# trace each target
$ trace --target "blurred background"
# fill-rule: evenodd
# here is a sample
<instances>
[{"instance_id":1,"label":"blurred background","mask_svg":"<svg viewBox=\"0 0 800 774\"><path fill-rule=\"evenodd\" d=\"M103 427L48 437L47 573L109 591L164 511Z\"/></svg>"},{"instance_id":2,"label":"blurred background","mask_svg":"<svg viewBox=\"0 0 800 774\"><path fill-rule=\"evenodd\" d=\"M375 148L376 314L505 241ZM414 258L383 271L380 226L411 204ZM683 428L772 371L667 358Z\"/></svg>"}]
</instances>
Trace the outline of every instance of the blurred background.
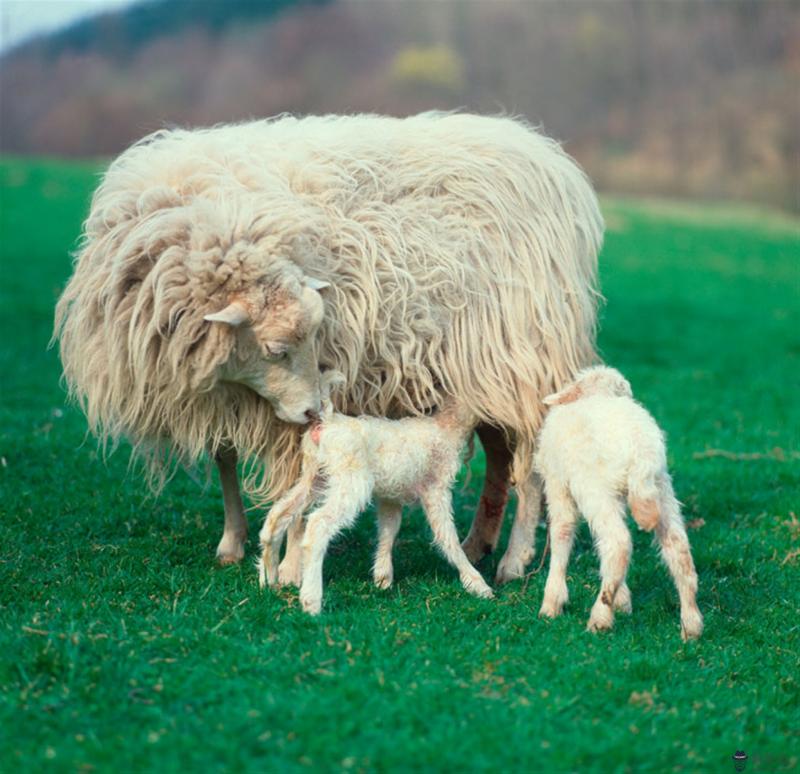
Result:
<instances>
[{"instance_id":1,"label":"blurred background","mask_svg":"<svg viewBox=\"0 0 800 774\"><path fill-rule=\"evenodd\" d=\"M199 125L279 114L368 111L403 115L435 107L521 114L563 142L603 191L712 199L740 199L800 212L800 15L797 3L780 0L694 0L690 2L457 0L97 0L5 0L0 7L0 153L83 157L112 156L143 135L165 124Z\"/></svg>"}]
</instances>

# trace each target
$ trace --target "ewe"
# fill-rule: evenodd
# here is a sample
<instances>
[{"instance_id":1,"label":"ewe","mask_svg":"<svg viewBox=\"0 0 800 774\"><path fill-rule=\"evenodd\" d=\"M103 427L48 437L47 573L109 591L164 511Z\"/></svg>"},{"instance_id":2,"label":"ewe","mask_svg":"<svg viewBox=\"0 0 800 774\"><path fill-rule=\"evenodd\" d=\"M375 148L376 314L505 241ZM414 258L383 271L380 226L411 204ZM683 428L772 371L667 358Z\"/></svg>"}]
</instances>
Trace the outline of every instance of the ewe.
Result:
<instances>
[{"instance_id":1,"label":"ewe","mask_svg":"<svg viewBox=\"0 0 800 774\"><path fill-rule=\"evenodd\" d=\"M568 599L566 572L577 522L577 507L587 519L600 556L601 587L587 626L592 632L612 627L615 610L631 612L631 596L625 580L631 553L631 537L625 523L625 495L637 524L644 530L654 530L665 561L679 593L681 609L681 632L684 640L700 637L704 623L696 603L697 577L681 513L667 469L664 437L654 420L642 406L633 400L630 385L618 371L603 366L583 370L570 385L544 400L553 407L545 418L533 467L543 476L548 508L551 559L540 616L557 617Z\"/></svg>"},{"instance_id":2,"label":"ewe","mask_svg":"<svg viewBox=\"0 0 800 774\"><path fill-rule=\"evenodd\" d=\"M474 561L496 546L511 475L522 481L531 463L533 443L543 415L542 397L594 358L597 260L604 224L590 182L559 145L518 120L462 114L428 113L403 119L366 115L274 119L198 130L162 130L134 145L112 163L94 195L72 276L58 304L55 325L67 386L84 410L92 430L105 440L126 437L161 470L172 459L191 463L210 453L218 457L226 505L225 535L218 549L221 562L238 561L243 556L246 527L236 476L236 456L264 461L265 479L248 481L250 490L269 499L281 495L297 478L302 427L319 400L316 388L300 392L291 384L321 365L346 374L340 408L351 414L416 417L440 407L456 394L479 420L477 430L487 454L487 479L466 551ZM498 581L519 577L532 556L532 526L538 517L538 495L521 504L508 550L498 569ZM287 563L286 578L296 577L297 562Z\"/></svg>"},{"instance_id":3,"label":"ewe","mask_svg":"<svg viewBox=\"0 0 800 774\"><path fill-rule=\"evenodd\" d=\"M260 586L277 583L277 564L281 542L289 526L302 520L304 510L313 502L318 506L307 518L302 544L302 580L300 598L303 609L312 614L319 614L322 603L322 564L330 541L343 529L352 524L374 496L378 499L378 545L373 571L374 582L381 588L388 588L393 581L392 547L400 525L402 504L420 500L433 533L434 542L457 569L466 590L479 597L492 597L492 592L479 573L470 563L460 544L454 523L450 491L461 461L461 452L476 420L463 410L450 406L429 417L389 420L362 416L354 418L334 412L329 401L324 401L323 417L305 435L302 442L303 459L300 480L271 508L260 534L262 554L258 564Z\"/></svg>"}]
</instances>

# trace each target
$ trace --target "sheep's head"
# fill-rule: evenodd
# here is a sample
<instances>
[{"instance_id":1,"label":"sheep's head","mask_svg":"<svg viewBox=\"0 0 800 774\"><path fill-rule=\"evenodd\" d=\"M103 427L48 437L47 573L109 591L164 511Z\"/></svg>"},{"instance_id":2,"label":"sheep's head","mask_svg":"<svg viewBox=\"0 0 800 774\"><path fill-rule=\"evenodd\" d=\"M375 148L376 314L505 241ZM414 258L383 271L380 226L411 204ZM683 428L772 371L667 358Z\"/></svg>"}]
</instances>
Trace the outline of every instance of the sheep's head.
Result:
<instances>
[{"instance_id":1,"label":"sheep's head","mask_svg":"<svg viewBox=\"0 0 800 774\"><path fill-rule=\"evenodd\" d=\"M573 402L581 398L596 395L627 397L632 397L632 391L629 383L620 372L615 369L604 366L597 366L581 370L572 382L568 384L559 391L544 398L544 403L551 406L564 404Z\"/></svg>"},{"instance_id":2,"label":"sheep's head","mask_svg":"<svg viewBox=\"0 0 800 774\"><path fill-rule=\"evenodd\" d=\"M318 416L321 406L319 369L315 345L315 335L323 319L324 307L320 292L328 283L306 277L300 278L289 275L276 282L256 282L246 289L227 298L227 303L220 311L204 315L204 319L214 324L226 326L235 338L229 358L217 368L217 378L221 381L243 384L271 402L278 417L287 422L305 424Z\"/></svg>"}]
</instances>

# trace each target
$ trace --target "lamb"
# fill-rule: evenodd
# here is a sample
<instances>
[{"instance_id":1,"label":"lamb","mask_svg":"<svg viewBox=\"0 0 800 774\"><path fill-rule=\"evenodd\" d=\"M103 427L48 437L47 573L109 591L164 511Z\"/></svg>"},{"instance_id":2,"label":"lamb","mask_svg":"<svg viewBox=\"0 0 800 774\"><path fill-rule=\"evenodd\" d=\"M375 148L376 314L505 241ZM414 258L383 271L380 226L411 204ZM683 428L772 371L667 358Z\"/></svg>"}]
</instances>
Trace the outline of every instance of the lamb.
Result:
<instances>
[{"instance_id":1,"label":"lamb","mask_svg":"<svg viewBox=\"0 0 800 774\"><path fill-rule=\"evenodd\" d=\"M614 610L631 612L632 604L626 577L632 548L631 537L624 521L626 496L634 519L642 530L654 531L664 559L680 596L682 639L696 639L703 631L703 619L696 602L697 577L680 509L667 468L665 438L652 416L633 399L630 385L620 372L602 365L580 371L574 381L544 401L553 407L543 422L533 468L543 477L549 516L551 559L540 616L558 617L568 599L566 572L577 522L577 508L583 513L593 534L600 557L601 589L590 614L588 629L595 632L613 627Z\"/></svg>"},{"instance_id":2,"label":"lamb","mask_svg":"<svg viewBox=\"0 0 800 774\"><path fill-rule=\"evenodd\" d=\"M393 420L363 416L355 418L334 412L330 402L324 400L322 417L304 436L302 443L303 462L300 479L271 509L259 534L262 553L258 566L260 586L276 584L278 555L284 534L291 525L301 520L303 512L314 501L318 507L308 516L302 543L302 580L300 598L303 609L314 616L320 612L322 604L322 564L330 541L343 529L352 524L374 496L378 499L378 545L373 570L374 583L381 588L388 588L393 582L392 547L400 526L402 503L421 502L433 533L434 543L458 570L464 589L478 597L491 598L493 594L481 575L470 563L460 544L453 519L451 487L461 462L461 452L477 421L469 412L453 403L430 417Z\"/></svg>"},{"instance_id":3,"label":"lamb","mask_svg":"<svg viewBox=\"0 0 800 774\"><path fill-rule=\"evenodd\" d=\"M198 130L164 129L136 143L111 164L93 198L74 272L57 306L55 330L69 393L80 402L93 432L112 443L126 437L152 464L159 485L171 460L191 464L211 453L219 463L226 509L225 533L218 549L222 563L242 560L246 522L236 478L236 455L256 466L244 486L256 500L277 498L297 479L302 428L317 407L317 387L295 390L293 377L328 367L344 372L346 381L339 407L349 413L396 417L421 415L441 407L450 395L458 395L480 420L476 430L487 453L487 481L465 551L475 561L496 547L511 478L521 482L531 463L533 443L545 410L541 398L594 358L597 257L603 234L602 216L591 183L561 147L518 119L462 114L428 113L401 119L374 115L282 117ZM531 558L539 495L521 499L507 553L497 568L500 582L521 576ZM284 578L296 581L299 564L288 556Z\"/></svg>"}]
</instances>

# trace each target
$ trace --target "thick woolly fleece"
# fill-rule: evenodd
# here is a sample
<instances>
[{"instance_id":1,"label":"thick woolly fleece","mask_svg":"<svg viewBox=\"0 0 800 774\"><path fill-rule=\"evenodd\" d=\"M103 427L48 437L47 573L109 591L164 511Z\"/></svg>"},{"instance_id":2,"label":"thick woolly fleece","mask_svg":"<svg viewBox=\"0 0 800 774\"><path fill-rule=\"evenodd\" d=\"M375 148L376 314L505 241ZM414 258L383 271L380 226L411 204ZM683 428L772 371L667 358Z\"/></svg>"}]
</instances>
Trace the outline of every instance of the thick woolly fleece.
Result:
<instances>
[{"instance_id":1,"label":"thick woolly fleece","mask_svg":"<svg viewBox=\"0 0 800 774\"><path fill-rule=\"evenodd\" d=\"M524 476L543 414L542 399L594 358L597 256L604 228L595 194L586 177L560 146L517 119L431 113L403 119L364 115L274 119L201 130L163 130L143 139L113 162L95 193L73 274L57 307L56 328L67 385L86 413L92 430L105 440L128 436L160 471L169 456L191 462L230 443L244 456L266 462L266 476L248 481L250 490L263 496L278 496L297 478L300 458L300 428L278 421L268 402L244 387L218 378L233 348L234 333L202 318L225 307L235 295L263 286L264 314L268 314L272 288L299 294L305 275L329 282L324 319L317 335L319 364L342 371L346 382L337 409L380 416L412 415L438 406L455 394L479 419L503 428L517 448L517 481Z\"/></svg>"}]
</instances>

